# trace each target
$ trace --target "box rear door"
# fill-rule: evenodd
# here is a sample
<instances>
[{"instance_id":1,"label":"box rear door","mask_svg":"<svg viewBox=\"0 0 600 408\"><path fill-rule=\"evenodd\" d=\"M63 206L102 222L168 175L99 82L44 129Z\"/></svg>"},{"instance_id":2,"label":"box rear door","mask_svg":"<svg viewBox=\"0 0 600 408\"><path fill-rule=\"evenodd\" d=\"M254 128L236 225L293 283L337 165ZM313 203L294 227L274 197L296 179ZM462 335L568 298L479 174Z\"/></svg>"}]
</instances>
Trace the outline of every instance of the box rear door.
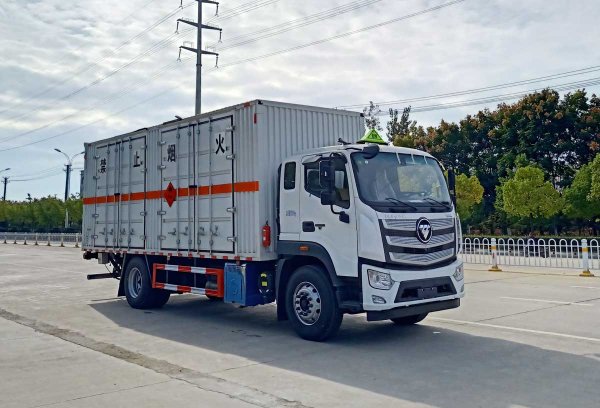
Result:
<instances>
[{"instance_id":1,"label":"box rear door","mask_svg":"<svg viewBox=\"0 0 600 408\"><path fill-rule=\"evenodd\" d=\"M197 134L196 144L197 148L196 161L198 188L196 204L197 236L199 252L210 252L233 253L235 249L234 216L235 211L234 202L234 185L233 162L234 158L233 133L233 115L213 119L208 122L201 122Z\"/></svg>"}]
</instances>

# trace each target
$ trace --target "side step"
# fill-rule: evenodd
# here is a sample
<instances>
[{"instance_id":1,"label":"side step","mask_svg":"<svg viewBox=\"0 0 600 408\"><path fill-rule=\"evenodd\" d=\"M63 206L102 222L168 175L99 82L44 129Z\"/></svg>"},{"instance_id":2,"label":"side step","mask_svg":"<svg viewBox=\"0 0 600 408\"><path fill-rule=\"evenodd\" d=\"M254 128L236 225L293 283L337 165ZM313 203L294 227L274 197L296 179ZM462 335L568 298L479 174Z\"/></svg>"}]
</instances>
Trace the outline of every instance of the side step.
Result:
<instances>
[{"instance_id":1,"label":"side step","mask_svg":"<svg viewBox=\"0 0 600 408\"><path fill-rule=\"evenodd\" d=\"M115 276L111 273L104 273L102 274L91 274L87 275L87 280L92 280L105 279L114 278Z\"/></svg>"}]
</instances>

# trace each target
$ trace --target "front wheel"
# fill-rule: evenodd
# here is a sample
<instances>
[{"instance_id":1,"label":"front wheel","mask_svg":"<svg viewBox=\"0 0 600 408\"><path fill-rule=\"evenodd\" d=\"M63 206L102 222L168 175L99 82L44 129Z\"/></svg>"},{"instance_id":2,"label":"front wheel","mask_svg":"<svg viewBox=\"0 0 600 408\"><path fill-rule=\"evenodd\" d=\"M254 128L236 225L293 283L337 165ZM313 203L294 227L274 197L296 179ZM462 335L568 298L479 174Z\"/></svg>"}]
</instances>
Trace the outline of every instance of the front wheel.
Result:
<instances>
[{"instance_id":1,"label":"front wheel","mask_svg":"<svg viewBox=\"0 0 600 408\"><path fill-rule=\"evenodd\" d=\"M427 317L428 313L422 313L424 314L420 314L402 317L396 318L391 319L391 321L398 325L410 325L415 324L421 321Z\"/></svg>"},{"instance_id":2,"label":"front wheel","mask_svg":"<svg viewBox=\"0 0 600 408\"><path fill-rule=\"evenodd\" d=\"M286 311L292 325L299 336L307 340L316 341L323 341L335 335L340 327L343 318L343 314L339 309L333 287L326 276L326 271L321 267L313 265L307 265L299 268L293 273L288 283L286 291Z\"/></svg>"}]
</instances>

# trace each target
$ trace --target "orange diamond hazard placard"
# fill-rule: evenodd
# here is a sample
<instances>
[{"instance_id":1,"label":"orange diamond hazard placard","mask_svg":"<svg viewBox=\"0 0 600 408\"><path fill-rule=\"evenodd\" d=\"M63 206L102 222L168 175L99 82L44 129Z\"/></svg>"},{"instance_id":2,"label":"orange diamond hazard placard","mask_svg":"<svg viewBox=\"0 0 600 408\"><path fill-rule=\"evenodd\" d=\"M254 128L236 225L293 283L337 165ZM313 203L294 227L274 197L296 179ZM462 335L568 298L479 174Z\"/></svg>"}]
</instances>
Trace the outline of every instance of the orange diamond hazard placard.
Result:
<instances>
[{"instance_id":1,"label":"orange diamond hazard placard","mask_svg":"<svg viewBox=\"0 0 600 408\"><path fill-rule=\"evenodd\" d=\"M172 205L176 200L177 196L177 192L175 188L171 182L170 182L165 191L164 192L163 196L169 207L173 206Z\"/></svg>"}]
</instances>

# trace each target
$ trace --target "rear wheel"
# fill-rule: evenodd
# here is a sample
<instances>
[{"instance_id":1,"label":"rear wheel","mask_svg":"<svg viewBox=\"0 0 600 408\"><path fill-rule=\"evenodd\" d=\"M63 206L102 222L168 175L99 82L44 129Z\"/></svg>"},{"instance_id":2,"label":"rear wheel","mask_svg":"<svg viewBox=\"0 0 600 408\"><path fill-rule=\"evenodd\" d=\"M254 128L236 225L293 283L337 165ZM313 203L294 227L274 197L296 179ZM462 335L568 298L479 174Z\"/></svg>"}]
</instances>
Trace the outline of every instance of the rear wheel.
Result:
<instances>
[{"instance_id":1,"label":"rear wheel","mask_svg":"<svg viewBox=\"0 0 600 408\"><path fill-rule=\"evenodd\" d=\"M323 268L313 265L299 267L292 275L288 283L286 291L286 306L287 314L294 329L299 336L307 340L318 341L323 341L335 335L340 327L343 318L343 314L339 309L333 287L326 276L326 272Z\"/></svg>"},{"instance_id":2,"label":"rear wheel","mask_svg":"<svg viewBox=\"0 0 600 408\"><path fill-rule=\"evenodd\" d=\"M427 317L428 313L422 313L424 314L420 314L391 319L391 321L398 325L410 325L415 324L421 321Z\"/></svg>"},{"instance_id":3,"label":"rear wheel","mask_svg":"<svg viewBox=\"0 0 600 408\"><path fill-rule=\"evenodd\" d=\"M129 304L132 308L141 309L159 308L166 304L170 296L170 292L165 290L152 288L150 277L145 261L139 258L134 258L128 264L123 277L124 281L124 289L127 300Z\"/></svg>"}]
</instances>

